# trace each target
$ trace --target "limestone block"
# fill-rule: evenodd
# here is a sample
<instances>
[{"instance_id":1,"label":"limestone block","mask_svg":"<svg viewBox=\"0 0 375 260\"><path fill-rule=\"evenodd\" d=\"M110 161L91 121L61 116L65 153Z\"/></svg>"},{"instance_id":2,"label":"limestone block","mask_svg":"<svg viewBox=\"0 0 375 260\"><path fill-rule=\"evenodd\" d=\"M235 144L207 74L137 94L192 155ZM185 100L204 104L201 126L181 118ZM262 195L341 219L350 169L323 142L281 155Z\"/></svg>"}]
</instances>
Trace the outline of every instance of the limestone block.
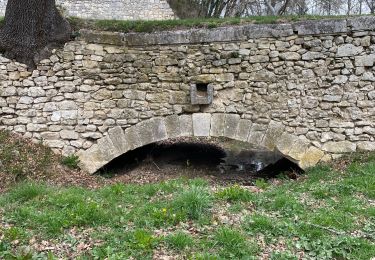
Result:
<instances>
[{"instance_id":1,"label":"limestone block","mask_svg":"<svg viewBox=\"0 0 375 260\"><path fill-rule=\"evenodd\" d=\"M360 151L375 151L375 142L365 141L361 141L363 142L358 142L357 145L357 149Z\"/></svg>"},{"instance_id":2,"label":"limestone block","mask_svg":"<svg viewBox=\"0 0 375 260\"><path fill-rule=\"evenodd\" d=\"M111 140L113 144L119 152L124 153L130 150L130 148L127 142L126 138L125 133L121 127L119 125L108 130L108 135Z\"/></svg>"},{"instance_id":3,"label":"limestone block","mask_svg":"<svg viewBox=\"0 0 375 260\"><path fill-rule=\"evenodd\" d=\"M58 108L61 110L73 110L78 108L76 102L72 101L65 100L67 101L63 101L59 103L57 103Z\"/></svg>"},{"instance_id":4,"label":"limestone block","mask_svg":"<svg viewBox=\"0 0 375 260\"><path fill-rule=\"evenodd\" d=\"M165 122L166 130L168 138L175 138L180 137L181 133L179 117L178 115L170 115L172 116L168 116L165 118Z\"/></svg>"},{"instance_id":5,"label":"limestone block","mask_svg":"<svg viewBox=\"0 0 375 260\"><path fill-rule=\"evenodd\" d=\"M51 148L63 149L61 148L63 148L65 144L64 141L60 140L45 140L44 139L43 144Z\"/></svg>"},{"instance_id":6,"label":"limestone block","mask_svg":"<svg viewBox=\"0 0 375 260\"><path fill-rule=\"evenodd\" d=\"M102 167L108 163L108 162L103 156L97 144L92 145L89 149L85 151L81 150L77 153L78 158L79 156L79 161L78 165L82 170L92 174L99 170Z\"/></svg>"},{"instance_id":7,"label":"limestone block","mask_svg":"<svg viewBox=\"0 0 375 260\"><path fill-rule=\"evenodd\" d=\"M211 118L211 114L207 113L196 113L192 115L193 125L193 130L194 136L201 137L208 137L210 134Z\"/></svg>"},{"instance_id":8,"label":"limestone block","mask_svg":"<svg viewBox=\"0 0 375 260\"><path fill-rule=\"evenodd\" d=\"M368 81L375 82L375 77L373 73L369 71L368 71L364 73L362 77L363 82L364 81Z\"/></svg>"},{"instance_id":9,"label":"limestone block","mask_svg":"<svg viewBox=\"0 0 375 260\"><path fill-rule=\"evenodd\" d=\"M73 120L77 119L78 115L78 114L77 110L62 110L60 113L61 118L65 119L69 119ZM55 114L55 113L56 112L52 113Z\"/></svg>"},{"instance_id":10,"label":"limestone block","mask_svg":"<svg viewBox=\"0 0 375 260\"><path fill-rule=\"evenodd\" d=\"M323 150L327 152L339 154L344 153L348 153L355 152L356 150L356 144L349 141L341 141L337 142L331 141L332 142L328 142L323 145L322 150Z\"/></svg>"},{"instance_id":11,"label":"limestone block","mask_svg":"<svg viewBox=\"0 0 375 260\"><path fill-rule=\"evenodd\" d=\"M325 58L325 55L323 53L319 52L314 52L310 51L302 55L302 60L308 61L313 60L321 59Z\"/></svg>"},{"instance_id":12,"label":"limestone block","mask_svg":"<svg viewBox=\"0 0 375 260\"><path fill-rule=\"evenodd\" d=\"M255 56L250 56L250 58L249 62L252 63L260 63L269 62L269 56L263 55L253 55Z\"/></svg>"},{"instance_id":13,"label":"limestone block","mask_svg":"<svg viewBox=\"0 0 375 260\"><path fill-rule=\"evenodd\" d=\"M283 153L284 156L295 162L299 162L302 159L310 145L310 143L309 141L298 138L297 139L292 145L290 149L287 153Z\"/></svg>"},{"instance_id":14,"label":"limestone block","mask_svg":"<svg viewBox=\"0 0 375 260\"><path fill-rule=\"evenodd\" d=\"M138 132L138 128L135 126L133 126L126 129L125 132L126 143L128 144L129 148L129 150L133 150L137 148L142 146L142 141L140 140L140 136Z\"/></svg>"},{"instance_id":15,"label":"limestone block","mask_svg":"<svg viewBox=\"0 0 375 260\"><path fill-rule=\"evenodd\" d=\"M362 17L349 18L348 20L348 24L352 29L354 31L370 30L374 30L375 28L375 17L371 16L360 16Z\"/></svg>"},{"instance_id":16,"label":"limestone block","mask_svg":"<svg viewBox=\"0 0 375 260\"><path fill-rule=\"evenodd\" d=\"M240 119L238 126L238 128L235 136L234 139L239 141L246 142L247 142L249 134L252 124L253 123L249 120L245 119Z\"/></svg>"},{"instance_id":17,"label":"limestone block","mask_svg":"<svg viewBox=\"0 0 375 260\"><path fill-rule=\"evenodd\" d=\"M3 88L0 88L0 95L3 97L15 96L17 92L17 89L14 87L7 87Z\"/></svg>"},{"instance_id":18,"label":"limestone block","mask_svg":"<svg viewBox=\"0 0 375 260\"><path fill-rule=\"evenodd\" d=\"M359 56L355 57L355 66L364 67L370 67L374 66L375 60L375 54L373 54L369 55Z\"/></svg>"},{"instance_id":19,"label":"limestone block","mask_svg":"<svg viewBox=\"0 0 375 260\"><path fill-rule=\"evenodd\" d=\"M336 56L339 57L352 57L361 54L364 50L365 49L361 46L358 46L358 47L352 44L346 44L338 47Z\"/></svg>"},{"instance_id":20,"label":"limestone block","mask_svg":"<svg viewBox=\"0 0 375 260\"><path fill-rule=\"evenodd\" d=\"M168 138L167 132L166 130L166 126L164 118L158 117L160 118L154 118L150 120L149 120L151 125L150 126L152 130L153 143L154 142L156 142L164 140Z\"/></svg>"},{"instance_id":21,"label":"limestone block","mask_svg":"<svg viewBox=\"0 0 375 260\"><path fill-rule=\"evenodd\" d=\"M251 127L247 142L251 144L253 144L257 146L262 146L262 141L266 132L267 128L267 125L257 124L259 123L253 123Z\"/></svg>"},{"instance_id":22,"label":"limestone block","mask_svg":"<svg viewBox=\"0 0 375 260\"><path fill-rule=\"evenodd\" d=\"M282 60L293 61L297 61L301 59L301 55L299 53L295 52L287 52L283 53L280 53L279 56Z\"/></svg>"},{"instance_id":23,"label":"limestone block","mask_svg":"<svg viewBox=\"0 0 375 260\"><path fill-rule=\"evenodd\" d=\"M77 140L79 137L78 133L73 130L62 130L61 132L60 130L60 135L62 139L73 140Z\"/></svg>"},{"instance_id":24,"label":"limestone block","mask_svg":"<svg viewBox=\"0 0 375 260\"><path fill-rule=\"evenodd\" d=\"M210 136L215 137L219 137L224 136L225 117L225 114L218 113L214 113L213 115L212 113L210 132Z\"/></svg>"},{"instance_id":25,"label":"limestone block","mask_svg":"<svg viewBox=\"0 0 375 260\"><path fill-rule=\"evenodd\" d=\"M112 142L108 135L107 135L97 141L98 148L103 156L104 159L109 162L120 155L121 155L121 150L120 152Z\"/></svg>"},{"instance_id":26,"label":"limestone block","mask_svg":"<svg viewBox=\"0 0 375 260\"><path fill-rule=\"evenodd\" d=\"M339 120L333 119L331 121L330 119L329 126L331 128L354 128L354 123L352 122L343 121Z\"/></svg>"},{"instance_id":27,"label":"limestone block","mask_svg":"<svg viewBox=\"0 0 375 260\"><path fill-rule=\"evenodd\" d=\"M193 136L193 127L192 116L190 115L182 115L180 116L179 117L179 121L181 133L181 136Z\"/></svg>"},{"instance_id":28,"label":"limestone block","mask_svg":"<svg viewBox=\"0 0 375 260\"><path fill-rule=\"evenodd\" d=\"M313 146L310 146L302 157L298 164L302 169L306 169L314 166L319 163L322 158L324 157L325 153L321 150Z\"/></svg>"},{"instance_id":29,"label":"limestone block","mask_svg":"<svg viewBox=\"0 0 375 260\"><path fill-rule=\"evenodd\" d=\"M28 105L33 103L34 101L35 100L31 97L24 96L20 98L18 103L21 104L26 104Z\"/></svg>"},{"instance_id":30,"label":"limestone block","mask_svg":"<svg viewBox=\"0 0 375 260\"><path fill-rule=\"evenodd\" d=\"M284 131L285 127L283 123L275 121L271 121L269 124L268 128L262 141L262 146L267 148L272 151L275 149L277 141L280 137Z\"/></svg>"},{"instance_id":31,"label":"limestone block","mask_svg":"<svg viewBox=\"0 0 375 260\"><path fill-rule=\"evenodd\" d=\"M277 140L276 145L276 149L282 154L288 154L292 148L294 143L298 141L298 136L290 134L286 132L284 132Z\"/></svg>"},{"instance_id":32,"label":"limestone block","mask_svg":"<svg viewBox=\"0 0 375 260\"><path fill-rule=\"evenodd\" d=\"M142 146L153 143L153 130L151 127L149 120L145 121L143 121L139 123L135 126L137 130L140 142L141 142Z\"/></svg>"},{"instance_id":33,"label":"limestone block","mask_svg":"<svg viewBox=\"0 0 375 260\"><path fill-rule=\"evenodd\" d=\"M298 32L298 35L329 34L331 34L342 33L347 32L347 25L346 20L342 19L337 20L329 19L325 19L327 20L310 21L306 21L298 22L293 24L293 30Z\"/></svg>"},{"instance_id":34,"label":"limestone block","mask_svg":"<svg viewBox=\"0 0 375 260\"><path fill-rule=\"evenodd\" d=\"M236 114L227 114L225 115L224 132L224 136L231 139L235 139L238 129L239 126L240 116Z\"/></svg>"}]
</instances>

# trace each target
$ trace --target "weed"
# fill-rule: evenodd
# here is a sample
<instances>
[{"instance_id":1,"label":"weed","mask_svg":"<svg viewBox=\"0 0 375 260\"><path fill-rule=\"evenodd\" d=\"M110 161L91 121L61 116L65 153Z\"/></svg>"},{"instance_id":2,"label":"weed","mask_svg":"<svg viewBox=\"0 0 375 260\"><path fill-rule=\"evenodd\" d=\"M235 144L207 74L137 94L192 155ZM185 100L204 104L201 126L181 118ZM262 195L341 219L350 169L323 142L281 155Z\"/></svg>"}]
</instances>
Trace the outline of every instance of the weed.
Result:
<instances>
[{"instance_id":1,"label":"weed","mask_svg":"<svg viewBox=\"0 0 375 260\"><path fill-rule=\"evenodd\" d=\"M217 192L216 195L217 198L225 200L232 202L241 201L247 202L252 200L254 198L253 194L249 191L243 188L238 185L234 185Z\"/></svg>"},{"instance_id":2,"label":"weed","mask_svg":"<svg viewBox=\"0 0 375 260\"><path fill-rule=\"evenodd\" d=\"M247 240L245 236L240 232L231 228L223 227L216 231L214 235L214 240L215 246L219 248L220 256L225 258L244 259L248 259L251 257L255 256L259 249L256 244L250 244Z\"/></svg>"},{"instance_id":3,"label":"weed","mask_svg":"<svg viewBox=\"0 0 375 260\"><path fill-rule=\"evenodd\" d=\"M62 158L61 163L69 168L74 169L78 169L79 159L79 157L75 155L69 155L71 156L64 157Z\"/></svg>"},{"instance_id":4,"label":"weed","mask_svg":"<svg viewBox=\"0 0 375 260\"><path fill-rule=\"evenodd\" d=\"M194 243L194 241L191 236L183 232L177 232L177 233L170 235L168 235L165 239L169 247L175 250L183 250L188 247L191 247Z\"/></svg>"},{"instance_id":5,"label":"weed","mask_svg":"<svg viewBox=\"0 0 375 260\"><path fill-rule=\"evenodd\" d=\"M271 255L270 260L298 260L298 257L294 255L290 252L289 251L285 251L283 252L273 252Z\"/></svg>"},{"instance_id":6,"label":"weed","mask_svg":"<svg viewBox=\"0 0 375 260\"><path fill-rule=\"evenodd\" d=\"M196 186L192 186L185 190L180 194L177 197L173 202L173 208L178 211L186 215L188 219L198 220L204 214L208 212L212 205L212 197L208 190L202 187Z\"/></svg>"},{"instance_id":7,"label":"weed","mask_svg":"<svg viewBox=\"0 0 375 260\"><path fill-rule=\"evenodd\" d=\"M275 230L275 222L270 218L266 216L257 214L254 214L253 216L247 217L243 225L244 229L249 232L252 233L264 233L262 234L269 233L273 233Z\"/></svg>"},{"instance_id":8,"label":"weed","mask_svg":"<svg viewBox=\"0 0 375 260\"><path fill-rule=\"evenodd\" d=\"M268 188L269 186L268 182L266 180L259 178L257 180L256 178L254 185L259 188L264 190Z\"/></svg>"},{"instance_id":9,"label":"weed","mask_svg":"<svg viewBox=\"0 0 375 260\"><path fill-rule=\"evenodd\" d=\"M152 249L155 243L153 242L157 241L155 239L150 232L140 229L134 232L132 237L131 242L132 243L134 248L140 249L144 249L148 250Z\"/></svg>"},{"instance_id":10,"label":"weed","mask_svg":"<svg viewBox=\"0 0 375 260\"><path fill-rule=\"evenodd\" d=\"M323 240L317 240L311 241L307 239L302 238L301 240L296 243L296 248L300 250L304 250L307 254L308 257L316 259L348 259L348 255L352 252L357 250L357 248L361 246L361 243L355 239L346 237L340 237L330 240L325 239Z\"/></svg>"}]
</instances>

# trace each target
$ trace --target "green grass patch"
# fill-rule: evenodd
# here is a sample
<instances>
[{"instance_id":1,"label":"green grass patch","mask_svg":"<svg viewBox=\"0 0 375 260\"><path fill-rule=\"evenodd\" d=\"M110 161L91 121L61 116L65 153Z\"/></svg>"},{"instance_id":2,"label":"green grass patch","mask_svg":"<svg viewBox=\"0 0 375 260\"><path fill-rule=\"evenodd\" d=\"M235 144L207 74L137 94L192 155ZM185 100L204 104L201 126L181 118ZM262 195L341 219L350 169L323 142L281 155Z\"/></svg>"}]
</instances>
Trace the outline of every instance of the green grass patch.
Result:
<instances>
[{"instance_id":1,"label":"green grass patch","mask_svg":"<svg viewBox=\"0 0 375 260\"><path fill-rule=\"evenodd\" d=\"M375 208L373 204L373 197L375 186L373 156L363 156L348 163L349 167L344 170L334 170L328 165L319 166L309 170L303 177L297 180L280 180L281 184L275 185L269 184L263 192L253 193L243 187L236 185L211 189L207 181L200 179L188 180L182 179L152 184L136 185L115 184L93 190L83 188L50 186L42 183L22 182L0 195L0 259L25 259L55 257L68 258L72 255L63 248L71 248L75 252L81 252L75 258L88 259L152 259L157 254L165 254L188 259L259 259L263 253L269 254L271 259L296 259L301 251L309 259L370 259L375 256ZM31 251L25 253L24 248L30 248L31 239L41 244L42 241L63 246L57 252ZM80 251L82 244L89 243L87 249ZM278 250L281 242L284 250Z\"/></svg>"},{"instance_id":2,"label":"green grass patch","mask_svg":"<svg viewBox=\"0 0 375 260\"><path fill-rule=\"evenodd\" d=\"M249 191L238 185L234 185L229 187L228 187L221 190L216 193L216 197L220 199L225 200L231 202L237 202L239 201L248 202L254 199L254 195Z\"/></svg>"},{"instance_id":3,"label":"green grass patch","mask_svg":"<svg viewBox=\"0 0 375 260\"><path fill-rule=\"evenodd\" d=\"M216 231L213 238L214 242L214 246L218 248L219 255L225 259L249 259L255 257L258 251L258 247L255 243L251 243L247 240L248 238L239 231L227 227L223 227Z\"/></svg>"},{"instance_id":4,"label":"green grass patch","mask_svg":"<svg viewBox=\"0 0 375 260\"><path fill-rule=\"evenodd\" d=\"M69 21L76 30L83 28L108 31L131 32L149 32L173 30L197 28L213 28L225 26L248 24L254 23L255 24L268 24L292 22L308 20L333 19L340 19L347 18L347 16L323 16L309 15L301 16L292 15L288 16L255 16L243 17L221 18L201 18L189 19L167 20L130 21L110 20L86 20L70 17Z\"/></svg>"},{"instance_id":5,"label":"green grass patch","mask_svg":"<svg viewBox=\"0 0 375 260\"><path fill-rule=\"evenodd\" d=\"M180 231L176 233L168 235L165 239L168 246L170 248L174 250L183 250L194 245L194 241L192 237L190 235Z\"/></svg>"},{"instance_id":6,"label":"green grass patch","mask_svg":"<svg viewBox=\"0 0 375 260\"><path fill-rule=\"evenodd\" d=\"M63 165L67 166L69 168L74 169L78 169L79 157L76 155L69 155L71 156L64 157L62 158L61 163Z\"/></svg>"}]
</instances>

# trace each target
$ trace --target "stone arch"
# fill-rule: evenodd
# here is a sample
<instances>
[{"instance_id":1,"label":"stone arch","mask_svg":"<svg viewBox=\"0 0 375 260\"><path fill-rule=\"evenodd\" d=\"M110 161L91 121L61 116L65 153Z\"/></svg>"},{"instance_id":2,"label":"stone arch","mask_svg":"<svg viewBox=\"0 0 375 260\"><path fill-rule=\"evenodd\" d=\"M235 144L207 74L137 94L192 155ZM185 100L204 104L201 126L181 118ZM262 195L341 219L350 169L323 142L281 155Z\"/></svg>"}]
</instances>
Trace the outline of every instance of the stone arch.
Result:
<instances>
[{"instance_id":1,"label":"stone arch","mask_svg":"<svg viewBox=\"0 0 375 260\"><path fill-rule=\"evenodd\" d=\"M271 121L266 125L254 123L246 119L241 119L239 115L235 114L213 113L194 113L196 114L173 115L165 117L157 117L143 121L124 130L118 126L109 130L107 135L101 139L89 149L78 153L81 169L82 169L92 174L119 156L127 152L146 145L152 143L173 138L184 137L224 137L264 147L272 151L278 151L285 157L296 163L303 169L309 168L326 159L325 152L316 147L306 140L301 139L285 131L285 127L281 122Z\"/></svg>"}]
</instances>

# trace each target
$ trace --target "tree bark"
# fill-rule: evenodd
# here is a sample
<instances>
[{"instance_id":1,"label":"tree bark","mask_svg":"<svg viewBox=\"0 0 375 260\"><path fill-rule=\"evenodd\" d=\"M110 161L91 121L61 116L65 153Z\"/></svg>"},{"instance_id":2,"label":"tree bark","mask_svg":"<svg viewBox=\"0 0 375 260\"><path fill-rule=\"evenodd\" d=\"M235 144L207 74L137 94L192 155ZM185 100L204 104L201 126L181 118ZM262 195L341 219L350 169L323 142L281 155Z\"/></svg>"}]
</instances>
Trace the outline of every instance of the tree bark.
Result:
<instances>
[{"instance_id":1,"label":"tree bark","mask_svg":"<svg viewBox=\"0 0 375 260\"><path fill-rule=\"evenodd\" d=\"M36 64L42 59L48 57L51 49L69 40L71 35L71 28L68 22L59 13L55 5L55 0L9 0L6 9L4 26L0 30L0 50L4 52L6 57L13 59L26 64L31 68L35 68Z\"/></svg>"}]
</instances>

